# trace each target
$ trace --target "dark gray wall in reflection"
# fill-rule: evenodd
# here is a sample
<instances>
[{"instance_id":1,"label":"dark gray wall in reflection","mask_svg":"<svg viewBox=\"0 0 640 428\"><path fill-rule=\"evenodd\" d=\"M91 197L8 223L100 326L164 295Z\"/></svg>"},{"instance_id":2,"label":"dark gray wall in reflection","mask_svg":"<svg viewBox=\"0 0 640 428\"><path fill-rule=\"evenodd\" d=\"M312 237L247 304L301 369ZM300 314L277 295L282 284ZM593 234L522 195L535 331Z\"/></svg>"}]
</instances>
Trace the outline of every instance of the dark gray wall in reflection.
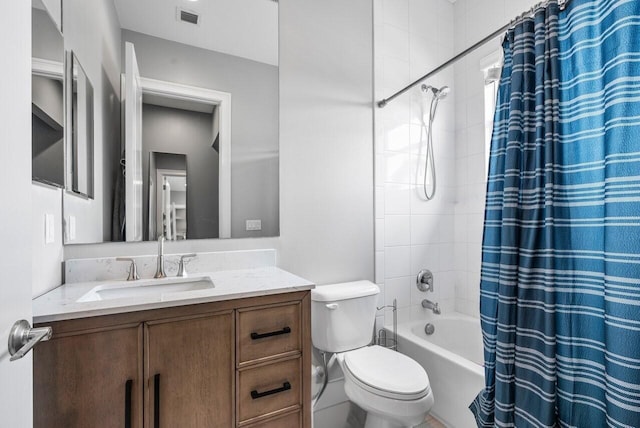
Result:
<instances>
[{"instance_id":1,"label":"dark gray wall in reflection","mask_svg":"<svg viewBox=\"0 0 640 428\"><path fill-rule=\"evenodd\" d=\"M187 173L187 239L215 238L219 237L218 220L218 154L211 146L213 141L212 130L213 118L211 114L188 111L146 104L143 104L142 121L143 126L142 133L143 137L142 148L143 170L144 225L145 239L148 239L148 228L149 152L182 154L186 155ZM157 168L168 167L156 164Z\"/></svg>"}]
</instances>

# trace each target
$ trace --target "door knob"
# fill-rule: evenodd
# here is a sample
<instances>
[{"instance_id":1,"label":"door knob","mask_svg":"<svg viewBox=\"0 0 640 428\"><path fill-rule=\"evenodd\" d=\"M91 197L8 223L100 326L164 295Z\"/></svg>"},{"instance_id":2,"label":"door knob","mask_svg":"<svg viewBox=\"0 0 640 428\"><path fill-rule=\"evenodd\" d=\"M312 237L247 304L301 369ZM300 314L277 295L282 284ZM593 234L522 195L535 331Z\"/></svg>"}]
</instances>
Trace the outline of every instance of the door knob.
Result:
<instances>
[{"instance_id":1,"label":"door knob","mask_svg":"<svg viewBox=\"0 0 640 428\"><path fill-rule=\"evenodd\" d=\"M23 357L39 342L49 340L52 336L52 328L50 327L31 328L30 323L26 320L20 320L15 323L10 331L8 343L8 349L11 356L10 361L14 361Z\"/></svg>"}]
</instances>

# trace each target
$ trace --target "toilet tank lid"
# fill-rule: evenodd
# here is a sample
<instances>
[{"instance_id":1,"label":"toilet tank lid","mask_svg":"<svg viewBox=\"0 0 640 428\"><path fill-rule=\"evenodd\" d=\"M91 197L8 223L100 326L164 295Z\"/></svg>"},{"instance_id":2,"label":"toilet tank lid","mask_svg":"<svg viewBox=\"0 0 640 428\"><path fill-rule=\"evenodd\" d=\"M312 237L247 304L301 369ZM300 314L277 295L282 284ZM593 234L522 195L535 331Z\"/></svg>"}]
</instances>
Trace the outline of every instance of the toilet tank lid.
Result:
<instances>
[{"instance_id":1,"label":"toilet tank lid","mask_svg":"<svg viewBox=\"0 0 640 428\"><path fill-rule=\"evenodd\" d=\"M359 281L349 282L318 286L315 289L311 290L311 297L312 301L318 301L323 302L344 300L375 295L381 291L376 284L366 280L361 280Z\"/></svg>"}]
</instances>

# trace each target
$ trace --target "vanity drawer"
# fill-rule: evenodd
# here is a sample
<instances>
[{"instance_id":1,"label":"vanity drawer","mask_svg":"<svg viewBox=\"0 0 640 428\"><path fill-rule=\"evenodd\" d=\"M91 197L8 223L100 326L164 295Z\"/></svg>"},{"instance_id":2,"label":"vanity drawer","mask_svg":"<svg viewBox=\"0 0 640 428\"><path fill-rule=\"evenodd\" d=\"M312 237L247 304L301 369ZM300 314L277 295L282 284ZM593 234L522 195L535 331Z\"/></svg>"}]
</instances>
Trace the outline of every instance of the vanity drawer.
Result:
<instances>
[{"instance_id":1,"label":"vanity drawer","mask_svg":"<svg viewBox=\"0 0 640 428\"><path fill-rule=\"evenodd\" d=\"M297 411L297 412L274 418L246 426L248 428L298 428L302 426L301 417L301 411Z\"/></svg>"},{"instance_id":2,"label":"vanity drawer","mask_svg":"<svg viewBox=\"0 0 640 428\"><path fill-rule=\"evenodd\" d=\"M245 363L301 351L301 305L297 303L255 309L239 310L237 323L238 335L238 366L242 367Z\"/></svg>"},{"instance_id":3,"label":"vanity drawer","mask_svg":"<svg viewBox=\"0 0 640 428\"><path fill-rule=\"evenodd\" d=\"M238 371L238 419L240 423L262 416L266 416L277 411L301 406L301 358L297 358Z\"/></svg>"}]
</instances>

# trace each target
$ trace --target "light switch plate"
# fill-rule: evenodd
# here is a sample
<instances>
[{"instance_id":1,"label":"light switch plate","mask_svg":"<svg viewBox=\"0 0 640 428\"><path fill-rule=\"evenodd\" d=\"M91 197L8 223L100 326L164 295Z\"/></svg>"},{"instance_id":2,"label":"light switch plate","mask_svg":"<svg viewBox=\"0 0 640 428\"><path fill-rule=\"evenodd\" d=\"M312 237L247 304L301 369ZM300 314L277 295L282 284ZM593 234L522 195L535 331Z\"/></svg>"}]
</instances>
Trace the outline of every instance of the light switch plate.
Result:
<instances>
[{"instance_id":1,"label":"light switch plate","mask_svg":"<svg viewBox=\"0 0 640 428\"><path fill-rule=\"evenodd\" d=\"M44 228L45 236L45 244L51 244L55 242L55 231L54 220L55 218L53 214L45 214L44 218L45 222Z\"/></svg>"},{"instance_id":2,"label":"light switch plate","mask_svg":"<svg viewBox=\"0 0 640 428\"><path fill-rule=\"evenodd\" d=\"M259 220L246 220L246 231L260 231L261 229L261 220L257 219Z\"/></svg>"},{"instance_id":3,"label":"light switch plate","mask_svg":"<svg viewBox=\"0 0 640 428\"><path fill-rule=\"evenodd\" d=\"M74 216L69 216L68 227L68 241L72 241L76 239L76 217Z\"/></svg>"}]
</instances>

